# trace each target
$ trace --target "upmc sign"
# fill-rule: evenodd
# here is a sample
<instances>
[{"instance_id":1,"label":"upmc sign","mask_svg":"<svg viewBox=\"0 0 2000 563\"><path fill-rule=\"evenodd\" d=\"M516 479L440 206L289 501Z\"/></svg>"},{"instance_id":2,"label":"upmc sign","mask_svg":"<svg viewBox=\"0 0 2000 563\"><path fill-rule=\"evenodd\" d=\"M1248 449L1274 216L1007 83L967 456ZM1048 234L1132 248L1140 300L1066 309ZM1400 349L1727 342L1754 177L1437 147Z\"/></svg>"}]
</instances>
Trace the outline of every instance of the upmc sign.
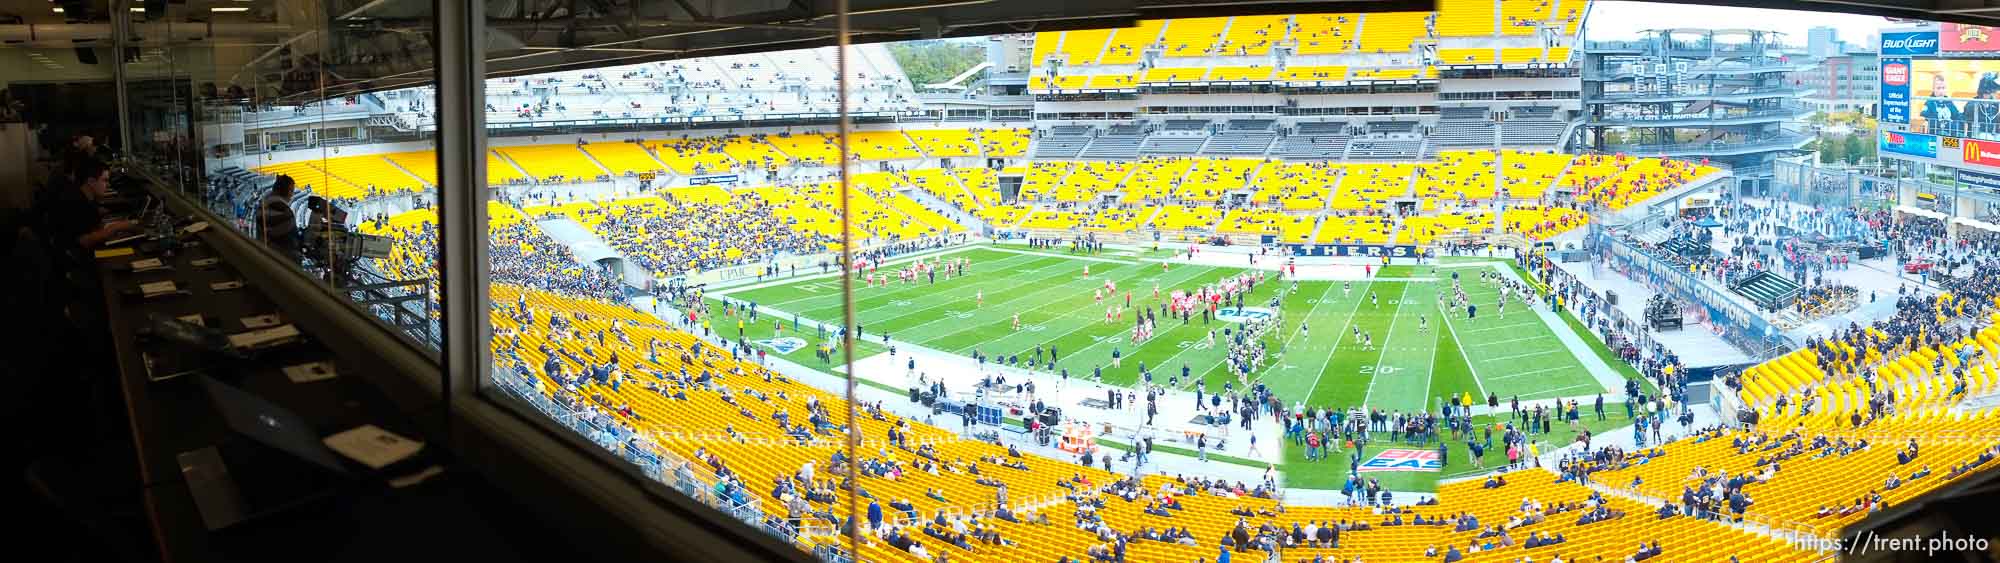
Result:
<instances>
[{"instance_id":1,"label":"upmc sign","mask_svg":"<svg viewBox=\"0 0 2000 563\"><path fill-rule=\"evenodd\" d=\"M1967 164L1973 164L2000 167L2000 144L1992 141L1984 141L1969 139L1960 140L1962 151L1962 161Z\"/></svg>"},{"instance_id":2,"label":"upmc sign","mask_svg":"<svg viewBox=\"0 0 2000 563\"><path fill-rule=\"evenodd\" d=\"M1883 33L1881 37L1880 56L1928 56L1937 54L1939 43L1939 36L1937 32L1924 31L1916 32Z\"/></svg>"}]
</instances>

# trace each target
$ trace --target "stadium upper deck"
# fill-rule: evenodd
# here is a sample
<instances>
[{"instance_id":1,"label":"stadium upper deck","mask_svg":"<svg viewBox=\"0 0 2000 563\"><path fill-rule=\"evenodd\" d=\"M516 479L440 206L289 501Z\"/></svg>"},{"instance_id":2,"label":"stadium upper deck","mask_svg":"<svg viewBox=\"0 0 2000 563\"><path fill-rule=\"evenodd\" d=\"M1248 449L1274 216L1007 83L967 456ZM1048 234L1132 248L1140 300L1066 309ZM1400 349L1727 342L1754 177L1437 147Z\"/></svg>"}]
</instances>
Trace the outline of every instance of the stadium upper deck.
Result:
<instances>
[{"instance_id":1,"label":"stadium upper deck","mask_svg":"<svg viewBox=\"0 0 2000 563\"><path fill-rule=\"evenodd\" d=\"M1127 90L1150 84L1261 82L1336 83L1434 79L1440 66L1483 64L1567 64L1588 3L1580 0L1443 0L1436 12L1315 14L1148 20L1132 28L1037 33L1030 61L1036 66L1029 83L1030 91Z\"/></svg>"}]
</instances>

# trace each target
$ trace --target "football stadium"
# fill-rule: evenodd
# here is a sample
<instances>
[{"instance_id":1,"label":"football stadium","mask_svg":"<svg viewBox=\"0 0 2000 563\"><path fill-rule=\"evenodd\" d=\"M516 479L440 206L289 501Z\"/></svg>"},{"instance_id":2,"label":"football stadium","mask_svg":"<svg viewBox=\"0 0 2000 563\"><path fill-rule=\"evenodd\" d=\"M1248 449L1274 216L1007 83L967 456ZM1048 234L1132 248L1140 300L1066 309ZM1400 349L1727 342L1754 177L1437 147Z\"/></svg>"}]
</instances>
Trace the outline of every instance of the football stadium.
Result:
<instances>
[{"instance_id":1,"label":"football stadium","mask_svg":"<svg viewBox=\"0 0 2000 563\"><path fill-rule=\"evenodd\" d=\"M483 6L61 1L54 12L102 15L103 43L19 57L53 76L112 58L115 110L79 84L17 82L30 114L117 120L111 129L41 125L45 179L5 223L20 229L17 314L58 329L19 328L22 425L106 415L76 430L102 442L32 439L23 497L41 544L83 546L73 560L267 560L333 538L348 546L306 559L392 558L1132 562L1995 560L1990 461L2000 453L2000 225L1999 133L1987 117L2000 86L1985 8L1747 2L1764 9L1573 0L1209 4L985 2L746 3L534 2Z\"/></svg>"}]
</instances>

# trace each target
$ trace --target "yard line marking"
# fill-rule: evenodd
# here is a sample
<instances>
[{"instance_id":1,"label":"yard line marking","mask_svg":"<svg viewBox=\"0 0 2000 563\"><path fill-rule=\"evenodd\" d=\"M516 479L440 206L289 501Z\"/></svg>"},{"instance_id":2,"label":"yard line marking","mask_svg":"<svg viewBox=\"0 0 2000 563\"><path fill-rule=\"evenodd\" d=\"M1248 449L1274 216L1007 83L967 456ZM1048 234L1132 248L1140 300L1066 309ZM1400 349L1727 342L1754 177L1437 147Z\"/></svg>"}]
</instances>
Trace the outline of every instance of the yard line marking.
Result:
<instances>
[{"instance_id":1,"label":"yard line marking","mask_svg":"<svg viewBox=\"0 0 2000 563\"><path fill-rule=\"evenodd\" d=\"M1478 375L1477 370L1466 351L1466 344L1458 338L1454 324L1447 312L1440 308L1438 312L1442 322L1452 333L1453 338L1470 375L1475 382L1475 386L1482 397L1488 395L1483 386L1483 379Z\"/></svg>"},{"instance_id":2,"label":"yard line marking","mask_svg":"<svg viewBox=\"0 0 2000 563\"><path fill-rule=\"evenodd\" d=\"M863 301L894 296L931 287L931 284L894 282L894 285L882 288L885 291L876 291L872 288L867 288L865 282L857 280L856 285L857 307L863 306ZM1040 262L1039 258L1028 257L1024 259L1017 257L1000 258L991 264L983 263L979 266L983 268L1005 268ZM1018 275L1037 273L1018 270L1004 272L999 278L984 278L968 283L985 285L991 282L1012 279ZM769 306L786 307L802 301L839 297L838 293L833 295L814 295L768 304ZM812 306L808 309L818 309L823 307ZM844 275L853 275L850 271ZM737 301L745 301L739 297ZM838 283L837 277L834 281Z\"/></svg>"},{"instance_id":3,"label":"yard line marking","mask_svg":"<svg viewBox=\"0 0 2000 563\"><path fill-rule=\"evenodd\" d=\"M1524 325L1534 325L1534 323L1504 323L1504 325L1490 325L1490 327L1476 327L1476 329L1468 329L1468 331L1490 331L1490 329L1510 329L1510 327L1524 327Z\"/></svg>"},{"instance_id":4,"label":"yard line marking","mask_svg":"<svg viewBox=\"0 0 2000 563\"><path fill-rule=\"evenodd\" d=\"M722 296L734 293L809 281L837 278L838 272L826 272L828 273L810 274L775 279L759 282L751 282L725 287L719 287L707 293L717 296ZM928 250L901 256L884 263L884 265L897 265L920 259L939 257L978 250L985 247L979 244L968 244L941 250Z\"/></svg>"},{"instance_id":5,"label":"yard line marking","mask_svg":"<svg viewBox=\"0 0 2000 563\"><path fill-rule=\"evenodd\" d=\"M1219 367L1227 366L1227 360L1226 355L1221 361L1209 364L1198 373L1191 371L1189 381L1184 381L1178 388L1183 389L1192 387L1195 381L1204 381L1209 372ZM1264 283L1252 288L1249 293L1254 294L1260 289L1271 288L1274 292L1285 291L1284 286L1279 284L1277 278L1272 278ZM1191 350L1202 349L1214 349L1214 347L1200 348L1189 346L1162 360L1159 366L1166 366L1173 360ZM1211 267L1210 270L1225 270L1227 275L1239 274L1249 270L1235 270L1228 267ZM1226 349L1228 342L1217 342ZM1261 373L1252 383L1262 379ZM1101 343L1092 343L1092 348ZM1277 365L1275 358L1272 365ZM1155 336L1156 340L1162 336ZM1246 307L1248 297L1246 295Z\"/></svg>"},{"instance_id":6,"label":"yard line marking","mask_svg":"<svg viewBox=\"0 0 2000 563\"><path fill-rule=\"evenodd\" d=\"M1000 307L1026 298L1045 295L1045 291L1023 291L1012 297L995 302L994 307ZM1074 279L1051 286L1046 286L1042 289L1055 289L1068 288L1080 281L1084 283L1075 287L1081 288L1101 284L1101 280ZM941 307L963 303L959 301L948 301L939 305L872 322L879 324ZM907 327L896 328L895 331L908 331L942 322L958 320L947 315L930 321ZM936 336L931 340L946 337L968 330L975 330L979 328L976 323L969 323L967 328ZM1065 294L1056 299L1042 304L1047 305L1074 296ZM1108 277L1122 269L1111 272L1104 272L1104 276ZM1142 265L1134 264L1130 267L1138 267ZM1001 318L1005 318L1004 313Z\"/></svg>"},{"instance_id":7,"label":"yard line marking","mask_svg":"<svg viewBox=\"0 0 2000 563\"><path fill-rule=\"evenodd\" d=\"M1547 350L1543 351L1512 355L1488 359L1487 361L1498 361L1553 354L1563 351L1559 349L1557 350Z\"/></svg>"},{"instance_id":8,"label":"yard line marking","mask_svg":"<svg viewBox=\"0 0 2000 563\"><path fill-rule=\"evenodd\" d=\"M1104 323L1093 318L1091 312L1084 312L1076 328L1055 337L1042 339L1044 344L1058 341L1080 330L1095 327L1101 327ZM1196 271L1196 275L1178 280L1176 284L1185 283L1202 278L1215 272L1216 268L1203 268ZM960 353L974 349L982 345L995 343L1008 337L1003 336L984 343L978 343L960 349L952 353ZM1106 338L1095 342L1079 350L1072 352L1072 356L1092 349L1110 339ZM1054 301L1035 307L1035 309L1046 306L1052 305L1063 300L1075 297L1071 295L1066 295ZM1067 313L1056 316L1058 319L1075 317L1075 313ZM1144 313L1144 307L1136 307L1128 310L1137 313ZM950 336L963 331L958 331L939 336L940 338ZM1123 326L1130 326L1128 323L1116 322ZM1114 331L1114 335L1122 334L1122 332ZM1155 338L1160 338L1157 334Z\"/></svg>"},{"instance_id":9,"label":"yard line marking","mask_svg":"<svg viewBox=\"0 0 2000 563\"><path fill-rule=\"evenodd\" d=\"M1596 388L1601 392L1603 387L1598 387L1594 381L1589 383L1575 384L1559 388L1544 390L1543 393L1554 393L1577 388ZM1562 395L1550 395L1553 396L1559 397Z\"/></svg>"},{"instance_id":10,"label":"yard line marking","mask_svg":"<svg viewBox=\"0 0 2000 563\"><path fill-rule=\"evenodd\" d=\"M1493 379L1497 380L1508 379L1543 373L1558 371L1571 368L1564 366L1559 366L1557 367L1540 369L1506 375L1498 376Z\"/></svg>"},{"instance_id":11,"label":"yard line marking","mask_svg":"<svg viewBox=\"0 0 2000 563\"><path fill-rule=\"evenodd\" d=\"M1314 380L1306 395L1299 400L1311 401L1313 393L1319 384L1325 377L1324 370L1339 349L1342 342L1346 341L1348 328L1358 314L1361 297L1356 297L1353 307L1343 321L1342 327L1333 334L1334 344L1322 360L1315 372ZM1361 289L1364 294L1372 289L1373 281L1367 281ZM1332 287L1330 283L1329 292Z\"/></svg>"},{"instance_id":12,"label":"yard line marking","mask_svg":"<svg viewBox=\"0 0 2000 563\"><path fill-rule=\"evenodd\" d=\"M1435 333L1431 333L1432 345L1432 350L1426 355L1428 359L1425 374L1425 382L1421 389L1420 393L1427 395L1430 393L1429 387L1433 380L1433 375L1435 371L1437 336ZM1399 302L1407 302L1407 287L1405 293L1405 299L1399 300ZM1427 398L1424 402L1426 409L1430 407ZM1426 299L1426 302L1430 302L1435 303L1435 299ZM1429 286L1435 290L1437 286ZM1471 368L1468 362L1468 370ZM1461 354L1463 350L1461 346Z\"/></svg>"},{"instance_id":13,"label":"yard line marking","mask_svg":"<svg viewBox=\"0 0 2000 563\"><path fill-rule=\"evenodd\" d=\"M1066 258L1078 260L1093 261L1129 265L1140 265L1141 263L1136 261L1120 260L1082 255L1070 255L1015 249L996 246L991 250L1019 254Z\"/></svg>"},{"instance_id":14,"label":"yard line marking","mask_svg":"<svg viewBox=\"0 0 2000 563\"><path fill-rule=\"evenodd\" d=\"M1019 272L987 280L969 283L969 285L952 288L948 291L934 291L930 296L948 296L955 292L961 292L966 288L976 284L982 290L995 284L1016 285L1023 283L1021 274L1030 274L1027 281L1044 281L1064 278L1063 274L1037 276L1040 272L1038 268L1036 272ZM956 299L948 298L937 304L883 318L868 320L867 323L883 324L949 306L960 305L964 302L962 296ZM861 321L858 315L865 310L872 310L882 304L880 299L885 296L873 296L878 300L868 303L856 302L857 322ZM1034 291L996 302L995 307L1034 295ZM1054 287L1066 287L1078 280L1070 280ZM949 316L931 321L949 319ZM1011 284L1001 284L1010 281L1015 283ZM931 323L925 323L917 326L925 326ZM918 288L925 287L919 284Z\"/></svg>"},{"instance_id":15,"label":"yard line marking","mask_svg":"<svg viewBox=\"0 0 2000 563\"><path fill-rule=\"evenodd\" d=\"M1391 323L1385 332L1383 352L1378 355L1378 362L1370 376L1369 386L1364 395L1364 399L1361 404L1365 406L1371 404L1373 389L1381 374L1383 362L1383 358L1387 356L1387 345L1394 332L1394 328L1401 315L1399 314L1404 301L1403 296L1407 296L1407 285L1403 291L1394 301L1396 308L1391 314Z\"/></svg>"},{"instance_id":16,"label":"yard line marking","mask_svg":"<svg viewBox=\"0 0 2000 563\"><path fill-rule=\"evenodd\" d=\"M1525 337L1476 344L1475 346L1489 346L1542 339L1545 337L1541 335L1537 335L1533 336Z\"/></svg>"},{"instance_id":17,"label":"yard line marking","mask_svg":"<svg viewBox=\"0 0 2000 563\"><path fill-rule=\"evenodd\" d=\"M1327 299L1335 285L1329 283L1319 296L1312 300L1312 305L1305 314L1300 317L1300 328L1295 328L1293 334L1287 338L1282 345L1288 356L1293 348L1292 343L1299 335L1301 330L1310 320L1320 305L1327 301ZM1283 364L1284 356L1273 358L1273 364L1258 374L1253 383L1260 381L1273 370L1278 369L1279 365L1291 365ZM1345 325L1333 334L1336 350L1338 346L1340 332L1345 330ZM1316 384L1318 376L1314 375ZM1280 291L1285 291L1281 286ZM1332 354L1330 350L1328 357Z\"/></svg>"}]
</instances>

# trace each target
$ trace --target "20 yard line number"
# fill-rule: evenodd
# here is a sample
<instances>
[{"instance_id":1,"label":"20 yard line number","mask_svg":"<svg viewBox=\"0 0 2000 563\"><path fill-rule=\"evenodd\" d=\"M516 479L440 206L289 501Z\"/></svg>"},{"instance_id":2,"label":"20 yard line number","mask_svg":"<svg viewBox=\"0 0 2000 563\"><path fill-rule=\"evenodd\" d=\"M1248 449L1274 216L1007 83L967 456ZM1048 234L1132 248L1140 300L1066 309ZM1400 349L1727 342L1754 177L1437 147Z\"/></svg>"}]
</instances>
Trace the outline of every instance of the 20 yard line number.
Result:
<instances>
[{"instance_id":1,"label":"20 yard line number","mask_svg":"<svg viewBox=\"0 0 2000 563\"><path fill-rule=\"evenodd\" d=\"M1384 375L1392 375L1401 369L1391 365L1382 365L1380 366L1361 366L1358 372L1362 375L1373 375L1377 374Z\"/></svg>"}]
</instances>

